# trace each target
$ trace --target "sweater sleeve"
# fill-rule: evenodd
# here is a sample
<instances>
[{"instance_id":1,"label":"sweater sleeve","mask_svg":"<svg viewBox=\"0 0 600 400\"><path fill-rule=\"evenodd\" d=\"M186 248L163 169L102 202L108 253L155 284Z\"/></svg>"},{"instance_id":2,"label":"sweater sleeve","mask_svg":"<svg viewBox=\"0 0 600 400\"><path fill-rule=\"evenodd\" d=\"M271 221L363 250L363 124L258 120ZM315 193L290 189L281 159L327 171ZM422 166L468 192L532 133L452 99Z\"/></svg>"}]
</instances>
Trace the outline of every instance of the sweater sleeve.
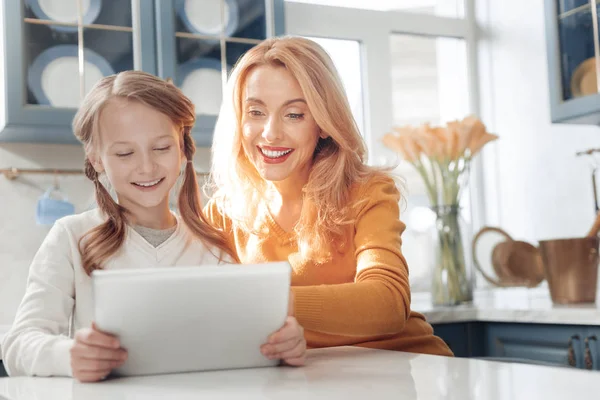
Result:
<instances>
[{"instance_id":1,"label":"sweater sleeve","mask_svg":"<svg viewBox=\"0 0 600 400\"><path fill-rule=\"evenodd\" d=\"M72 376L69 351L73 344L73 340L67 336L74 303L74 275L69 236L63 225L58 221L49 232L33 260L30 268L25 295L17 311L16 317L10 331L4 336L2 344L3 362L9 376L27 375L32 376Z\"/></svg>"},{"instance_id":2,"label":"sweater sleeve","mask_svg":"<svg viewBox=\"0 0 600 400\"><path fill-rule=\"evenodd\" d=\"M354 235L356 266L355 282L351 283L328 285L294 287L296 316L300 323L307 329L328 334L367 337L398 334L402 331L410 314L410 293L407 264L401 252L401 235L406 226L399 220L399 205L400 195L392 179L385 179L366 186L360 193L363 200L356 215Z\"/></svg>"}]
</instances>

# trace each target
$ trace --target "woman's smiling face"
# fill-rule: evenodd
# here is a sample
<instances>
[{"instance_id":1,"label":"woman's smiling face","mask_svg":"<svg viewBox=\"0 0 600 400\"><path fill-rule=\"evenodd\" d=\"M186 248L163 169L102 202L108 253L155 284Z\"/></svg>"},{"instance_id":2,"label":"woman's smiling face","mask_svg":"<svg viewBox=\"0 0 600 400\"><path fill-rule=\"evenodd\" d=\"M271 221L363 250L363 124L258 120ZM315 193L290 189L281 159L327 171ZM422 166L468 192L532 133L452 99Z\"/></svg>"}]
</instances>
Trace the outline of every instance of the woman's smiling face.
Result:
<instances>
[{"instance_id":1,"label":"woman's smiling face","mask_svg":"<svg viewBox=\"0 0 600 400\"><path fill-rule=\"evenodd\" d=\"M242 126L243 137L242 142L245 153L262 178L268 181L279 182L289 179L305 181L308 177L317 143L319 139L320 130L310 111L303 93L297 81L285 67L265 65L254 68L248 75L244 86Z\"/></svg>"}]
</instances>

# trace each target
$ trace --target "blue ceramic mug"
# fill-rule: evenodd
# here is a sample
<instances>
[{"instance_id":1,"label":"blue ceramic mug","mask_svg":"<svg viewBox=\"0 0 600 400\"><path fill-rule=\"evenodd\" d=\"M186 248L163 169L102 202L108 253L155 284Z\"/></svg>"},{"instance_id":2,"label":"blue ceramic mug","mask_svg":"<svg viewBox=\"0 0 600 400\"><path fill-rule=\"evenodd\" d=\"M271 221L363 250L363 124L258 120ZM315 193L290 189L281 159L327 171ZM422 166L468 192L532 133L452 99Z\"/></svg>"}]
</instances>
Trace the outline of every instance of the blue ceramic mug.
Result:
<instances>
[{"instance_id":1,"label":"blue ceramic mug","mask_svg":"<svg viewBox=\"0 0 600 400\"><path fill-rule=\"evenodd\" d=\"M46 191L42 197L38 200L36 212L36 221L38 225L52 225L59 219L65 216L74 214L75 209L74 205L68 201L67 197L63 195L57 190L54 187ZM60 198L56 198L51 195L61 194Z\"/></svg>"}]
</instances>

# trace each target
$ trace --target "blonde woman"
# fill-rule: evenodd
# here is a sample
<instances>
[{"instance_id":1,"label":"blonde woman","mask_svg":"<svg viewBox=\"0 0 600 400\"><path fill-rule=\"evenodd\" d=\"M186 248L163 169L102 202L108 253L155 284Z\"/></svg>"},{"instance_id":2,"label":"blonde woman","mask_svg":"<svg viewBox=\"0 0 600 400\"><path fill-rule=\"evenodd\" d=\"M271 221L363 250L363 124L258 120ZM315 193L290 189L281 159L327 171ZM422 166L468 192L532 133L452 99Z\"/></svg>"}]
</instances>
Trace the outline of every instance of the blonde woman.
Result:
<instances>
[{"instance_id":1,"label":"blonde woman","mask_svg":"<svg viewBox=\"0 0 600 400\"><path fill-rule=\"evenodd\" d=\"M102 79L87 95L73 122L73 131L86 150L85 174L94 183L99 209L64 218L55 223L32 262L26 291L11 329L2 342L3 361L9 375L70 376L84 382L99 381L127 360L127 351L121 347L117 338L99 330L94 326L90 275L94 269L115 269L163 266L215 264L236 258L222 232L213 228L203 216L195 170L191 162L195 152L195 145L190 133L195 121L194 105L175 86L147 73L136 71L128 71ZM288 353L297 344L289 340L303 342L302 329L291 315L285 325L263 347L265 355L295 363L304 353ZM181 176L183 180L178 200L179 216L169 210L169 193ZM117 193L118 202L114 201L103 184L106 179ZM285 357L266 350L275 345L285 350ZM72 317L74 336L68 331Z\"/></svg>"},{"instance_id":2,"label":"blonde woman","mask_svg":"<svg viewBox=\"0 0 600 400\"><path fill-rule=\"evenodd\" d=\"M401 235L405 227L399 219L400 194L393 180L386 173L365 164L366 149L353 118L341 83L331 59L317 43L303 38L285 37L267 40L247 52L234 68L214 136L212 169L214 197L207 207L207 214L214 225L224 233L242 263L287 260L292 264L296 319L305 329L308 347L351 345L449 356L453 354L442 340L432 334L432 329L422 315L411 311L408 267L401 251Z\"/></svg>"}]
</instances>

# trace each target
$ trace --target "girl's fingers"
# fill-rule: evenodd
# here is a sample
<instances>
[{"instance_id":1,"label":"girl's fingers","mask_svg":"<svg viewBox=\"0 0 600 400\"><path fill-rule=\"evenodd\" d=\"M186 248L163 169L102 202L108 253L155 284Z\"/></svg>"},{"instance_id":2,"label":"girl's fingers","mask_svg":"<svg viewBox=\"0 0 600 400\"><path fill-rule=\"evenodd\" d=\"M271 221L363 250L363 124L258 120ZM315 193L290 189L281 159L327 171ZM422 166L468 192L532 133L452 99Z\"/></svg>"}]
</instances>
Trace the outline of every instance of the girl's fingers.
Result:
<instances>
[{"instance_id":1,"label":"girl's fingers","mask_svg":"<svg viewBox=\"0 0 600 400\"><path fill-rule=\"evenodd\" d=\"M268 357L277 354L283 353L295 348L299 343L305 340L301 337L296 336L286 341L273 344L266 344L261 347L261 351L264 355Z\"/></svg>"},{"instance_id":2,"label":"girl's fingers","mask_svg":"<svg viewBox=\"0 0 600 400\"><path fill-rule=\"evenodd\" d=\"M283 327L271 335L268 340L268 344L275 344L288 341L289 340L298 337L303 337L304 332L302 328L294 317L288 316Z\"/></svg>"},{"instance_id":3,"label":"girl's fingers","mask_svg":"<svg viewBox=\"0 0 600 400\"><path fill-rule=\"evenodd\" d=\"M111 335L106 334L94 329L79 329L75 334L75 340L79 342L84 343L88 345L107 348L112 349L118 349L120 346L119 340Z\"/></svg>"},{"instance_id":4,"label":"girl's fingers","mask_svg":"<svg viewBox=\"0 0 600 400\"><path fill-rule=\"evenodd\" d=\"M99 372L97 373L109 371L122 365L123 361L94 360L86 359L80 359L78 363L77 362L77 367L80 372Z\"/></svg>"},{"instance_id":5,"label":"girl's fingers","mask_svg":"<svg viewBox=\"0 0 600 400\"><path fill-rule=\"evenodd\" d=\"M303 366L306 362L306 356L304 355L302 356L297 358L285 359L283 361L285 365L294 366Z\"/></svg>"},{"instance_id":6,"label":"girl's fingers","mask_svg":"<svg viewBox=\"0 0 600 400\"><path fill-rule=\"evenodd\" d=\"M74 373L74 376L78 381L83 382L96 382L104 379L110 372L110 370L106 370L104 371L91 372L83 371L79 371L76 373Z\"/></svg>"},{"instance_id":7,"label":"girl's fingers","mask_svg":"<svg viewBox=\"0 0 600 400\"><path fill-rule=\"evenodd\" d=\"M78 343L72 348L71 352L72 356L75 356L84 359L96 359L100 360L121 361L125 361L127 358L127 354L126 350L122 349L112 349L101 347L96 346L88 345L84 343Z\"/></svg>"},{"instance_id":8,"label":"girl's fingers","mask_svg":"<svg viewBox=\"0 0 600 400\"><path fill-rule=\"evenodd\" d=\"M287 351L277 354L276 358L282 359L286 364L294 366L299 366L304 364L306 356L306 343L303 339L297 346Z\"/></svg>"}]
</instances>

